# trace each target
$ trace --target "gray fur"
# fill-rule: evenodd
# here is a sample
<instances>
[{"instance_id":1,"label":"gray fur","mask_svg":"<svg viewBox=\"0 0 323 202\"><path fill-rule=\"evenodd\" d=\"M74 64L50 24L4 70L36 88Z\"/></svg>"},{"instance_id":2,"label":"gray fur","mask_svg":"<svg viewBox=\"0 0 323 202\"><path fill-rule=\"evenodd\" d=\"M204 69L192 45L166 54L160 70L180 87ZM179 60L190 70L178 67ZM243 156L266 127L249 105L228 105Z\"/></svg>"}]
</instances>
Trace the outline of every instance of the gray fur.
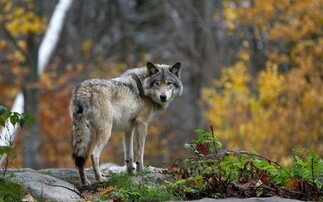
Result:
<instances>
[{"instance_id":1,"label":"gray fur","mask_svg":"<svg viewBox=\"0 0 323 202\"><path fill-rule=\"evenodd\" d=\"M108 80L102 79L97 79L87 80L77 85L72 94L72 98L70 104L70 111L73 123L72 134L72 142L73 156L76 165L79 171L81 185L90 184L84 172L84 166L88 156L91 156L92 165L97 182L103 180L99 167L99 159L101 152L107 143L112 133L116 132L120 132L124 133L124 140L125 160L128 172L134 172L133 162L135 161L137 165L135 170L140 171L143 167L144 146L148 124L151 118L155 112L161 109L165 109L175 97L182 94L183 86L180 79L181 65L178 61L174 66L155 64L148 62L146 67L131 69L123 73L120 77ZM134 134L136 135L137 147L136 159L134 161L133 146L133 138Z\"/></svg>"}]
</instances>

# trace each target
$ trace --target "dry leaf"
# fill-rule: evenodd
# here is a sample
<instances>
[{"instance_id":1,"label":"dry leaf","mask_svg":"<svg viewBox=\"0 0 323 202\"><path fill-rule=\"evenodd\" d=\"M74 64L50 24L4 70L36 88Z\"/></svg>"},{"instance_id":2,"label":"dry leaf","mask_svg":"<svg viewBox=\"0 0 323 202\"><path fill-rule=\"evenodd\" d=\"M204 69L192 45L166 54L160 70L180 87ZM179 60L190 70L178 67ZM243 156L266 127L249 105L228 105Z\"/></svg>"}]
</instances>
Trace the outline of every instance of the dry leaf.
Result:
<instances>
[{"instance_id":1,"label":"dry leaf","mask_svg":"<svg viewBox=\"0 0 323 202\"><path fill-rule=\"evenodd\" d=\"M20 201L25 202L35 202L35 199L29 194L28 194Z\"/></svg>"}]
</instances>

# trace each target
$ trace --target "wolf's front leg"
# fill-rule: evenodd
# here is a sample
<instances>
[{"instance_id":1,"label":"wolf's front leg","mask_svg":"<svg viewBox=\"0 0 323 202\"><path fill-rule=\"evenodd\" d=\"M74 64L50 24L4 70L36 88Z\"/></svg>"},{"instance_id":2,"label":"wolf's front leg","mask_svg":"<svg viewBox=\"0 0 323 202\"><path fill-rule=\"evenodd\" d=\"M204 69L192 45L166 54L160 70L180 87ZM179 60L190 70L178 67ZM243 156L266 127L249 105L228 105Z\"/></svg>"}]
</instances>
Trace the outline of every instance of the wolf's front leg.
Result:
<instances>
[{"instance_id":1,"label":"wolf's front leg","mask_svg":"<svg viewBox=\"0 0 323 202\"><path fill-rule=\"evenodd\" d=\"M136 128L137 132L136 141L137 139L137 149L136 162L137 168L136 166L136 171L139 172L144 168L143 157L144 159L144 149L146 136L147 130L147 124L145 123L138 123Z\"/></svg>"},{"instance_id":2,"label":"wolf's front leg","mask_svg":"<svg viewBox=\"0 0 323 202\"><path fill-rule=\"evenodd\" d=\"M124 137L124 145L125 161L128 173L133 173L135 169L133 163L133 128L132 130L125 132Z\"/></svg>"}]
</instances>

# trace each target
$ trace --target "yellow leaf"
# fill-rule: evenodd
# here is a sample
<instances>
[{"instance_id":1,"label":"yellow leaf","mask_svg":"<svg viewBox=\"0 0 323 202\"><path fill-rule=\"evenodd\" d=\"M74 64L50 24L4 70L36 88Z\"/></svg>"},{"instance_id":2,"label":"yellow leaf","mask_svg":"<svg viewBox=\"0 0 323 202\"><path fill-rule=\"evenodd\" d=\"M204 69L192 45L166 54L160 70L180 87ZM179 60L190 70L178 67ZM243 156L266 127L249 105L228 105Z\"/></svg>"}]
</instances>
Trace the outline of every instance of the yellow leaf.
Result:
<instances>
[{"instance_id":1,"label":"yellow leaf","mask_svg":"<svg viewBox=\"0 0 323 202\"><path fill-rule=\"evenodd\" d=\"M20 17L24 12L25 14L25 9L20 7L16 9L15 10L13 14L14 17Z\"/></svg>"},{"instance_id":2,"label":"yellow leaf","mask_svg":"<svg viewBox=\"0 0 323 202\"><path fill-rule=\"evenodd\" d=\"M4 8L4 12L7 13L11 10L12 6L12 3L10 2L6 2Z\"/></svg>"},{"instance_id":3,"label":"yellow leaf","mask_svg":"<svg viewBox=\"0 0 323 202\"><path fill-rule=\"evenodd\" d=\"M92 47L93 43L93 41L89 39L86 40L82 43L81 48L82 53L87 55Z\"/></svg>"}]
</instances>

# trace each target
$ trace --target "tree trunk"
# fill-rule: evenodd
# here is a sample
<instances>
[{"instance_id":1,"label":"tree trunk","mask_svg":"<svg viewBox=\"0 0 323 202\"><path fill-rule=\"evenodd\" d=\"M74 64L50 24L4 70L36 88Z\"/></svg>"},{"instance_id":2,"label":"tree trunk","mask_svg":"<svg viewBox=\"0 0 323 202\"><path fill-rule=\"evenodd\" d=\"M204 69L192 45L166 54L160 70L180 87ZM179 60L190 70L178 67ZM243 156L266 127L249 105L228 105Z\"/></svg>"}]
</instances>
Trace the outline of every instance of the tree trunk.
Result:
<instances>
[{"instance_id":1,"label":"tree trunk","mask_svg":"<svg viewBox=\"0 0 323 202\"><path fill-rule=\"evenodd\" d=\"M196 58L194 58L196 66L196 72L191 75L191 84L194 102L195 114L194 122L198 128L203 128L204 124L204 119L203 112L201 107L202 87L210 84L214 75L219 75L219 69L213 67L216 67L215 56L216 55L215 44L212 34L212 30L211 26L212 22L211 18L213 7L214 2L207 0L201 1L193 0L193 5L196 10L196 18L202 19L196 22L194 28L195 41L196 47L198 54Z\"/></svg>"},{"instance_id":2,"label":"tree trunk","mask_svg":"<svg viewBox=\"0 0 323 202\"><path fill-rule=\"evenodd\" d=\"M38 115L39 97L39 88L38 84L39 78L37 70L38 52L39 44L36 40L36 38L33 34L29 34L27 42L28 48L28 53L26 63L28 70L29 68L29 73L26 79L26 83L22 87L24 98L25 103L24 104L24 112L32 115L36 117L37 122L30 127L26 127L24 130L23 139L24 150L23 151L23 166L29 168L38 169L41 167L40 152L41 137L38 129L39 123Z\"/></svg>"},{"instance_id":3,"label":"tree trunk","mask_svg":"<svg viewBox=\"0 0 323 202\"><path fill-rule=\"evenodd\" d=\"M35 116L37 122L29 128L26 128L23 136L24 154L23 166L36 169L41 168L41 157L40 153L41 137L39 130L38 108L39 104L39 74L41 74L48 63L52 54L56 47L57 42L63 27L63 23L67 12L72 4L72 0L60 0L55 9L51 18L48 31L47 32L40 47L41 38L30 33L27 38L27 54L26 65L29 70L29 74L26 78L26 83L22 87L24 98L24 112ZM35 11L39 16L41 13L41 0L35 3Z\"/></svg>"}]
</instances>

